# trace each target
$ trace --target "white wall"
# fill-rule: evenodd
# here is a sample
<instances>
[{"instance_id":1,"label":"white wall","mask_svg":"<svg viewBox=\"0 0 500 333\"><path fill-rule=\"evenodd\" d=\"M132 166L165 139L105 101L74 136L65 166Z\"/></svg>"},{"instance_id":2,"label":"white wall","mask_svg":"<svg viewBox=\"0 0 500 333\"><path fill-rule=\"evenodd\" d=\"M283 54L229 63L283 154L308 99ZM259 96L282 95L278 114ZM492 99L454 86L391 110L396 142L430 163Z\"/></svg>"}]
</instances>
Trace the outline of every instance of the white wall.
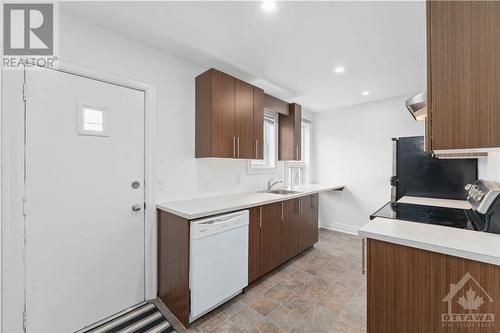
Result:
<instances>
[{"instance_id":1,"label":"white wall","mask_svg":"<svg viewBox=\"0 0 500 333\"><path fill-rule=\"evenodd\" d=\"M341 192L326 193L320 196L320 224L325 227L354 232L369 221L369 215L384 204L390 201L390 192L389 179L392 173L392 137L423 135L424 127L422 123L416 123L405 108L405 97L398 98L319 113L315 114L315 130L313 134L315 139L314 170L314 180L319 183L336 184L343 184L347 187Z\"/></svg>"},{"instance_id":2,"label":"white wall","mask_svg":"<svg viewBox=\"0 0 500 333\"><path fill-rule=\"evenodd\" d=\"M478 168L478 175L480 179L485 179L500 182L500 152L490 152L487 159L479 159Z\"/></svg>"},{"instance_id":3,"label":"white wall","mask_svg":"<svg viewBox=\"0 0 500 333\"><path fill-rule=\"evenodd\" d=\"M272 175L246 175L246 161L221 159L194 159L195 137L195 77L209 68L202 68L171 55L166 54L111 31L86 22L62 10L60 16L60 48L61 58L69 60L85 66L156 84L158 97L158 180L163 183L163 190L157 191L157 202L174 200L209 194L256 190L264 188L267 181ZM237 185L237 178L241 179Z\"/></svg>"}]
</instances>

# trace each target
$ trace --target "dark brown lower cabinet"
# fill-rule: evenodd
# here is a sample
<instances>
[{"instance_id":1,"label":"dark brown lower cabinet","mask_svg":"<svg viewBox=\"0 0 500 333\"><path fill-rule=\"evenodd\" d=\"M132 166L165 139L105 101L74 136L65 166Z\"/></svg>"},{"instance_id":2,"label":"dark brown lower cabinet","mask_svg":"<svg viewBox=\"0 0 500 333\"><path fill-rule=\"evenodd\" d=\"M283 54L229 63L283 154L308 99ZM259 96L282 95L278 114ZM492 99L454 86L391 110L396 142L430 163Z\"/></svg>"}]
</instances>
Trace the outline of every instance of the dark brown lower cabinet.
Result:
<instances>
[{"instance_id":1,"label":"dark brown lower cabinet","mask_svg":"<svg viewBox=\"0 0 500 333\"><path fill-rule=\"evenodd\" d=\"M189 327L189 305L190 301L189 280L189 262L190 240L190 223L188 220L158 209L158 296L162 301L176 317L185 327Z\"/></svg>"},{"instance_id":2,"label":"dark brown lower cabinet","mask_svg":"<svg viewBox=\"0 0 500 333\"><path fill-rule=\"evenodd\" d=\"M319 241L319 204L318 205L319 195L317 194L313 194L315 195L311 195L311 202L309 214L310 214L310 219L311 227L310 225L311 235L310 241L313 245L314 244Z\"/></svg>"},{"instance_id":3,"label":"dark brown lower cabinet","mask_svg":"<svg viewBox=\"0 0 500 333\"><path fill-rule=\"evenodd\" d=\"M318 194L305 197L299 199L299 206L297 218L298 247L298 251L299 253L309 248L315 244L318 240L318 207L317 202Z\"/></svg>"},{"instance_id":4,"label":"dark brown lower cabinet","mask_svg":"<svg viewBox=\"0 0 500 333\"><path fill-rule=\"evenodd\" d=\"M248 280L249 284L276 268L299 253L313 246L318 239L317 202L317 196L307 196L299 199L294 199L253 208L249 208L249 237ZM158 209L158 296L169 309L185 327L189 327L189 307L190 301L189 278L190 226L190 221Z\"/></svg>"},{"instance_id":5,"label":"dark brown lower cabinet","mask_svg":"<svg viewBox=\"0 0 500 333\"><path fill-rule=\"evenodd\" d=\"M311 195L300 198L288 200L281 202L268 205L262 206L262 217L261 230L260 234L250 232L250 244L257 244L259 237L261 243L260 258L261 266L260 275L258 276L252 272L252 277L255 279L266 274L285 262L307 249L312 247L318 240L318 214L317 195ZM249 256L255 255L257 251L249 250ZM256 258L249 258L249 262L257 262Z\"/></svg>"},{"instance_id":6,"label":"dark brown lower cabinet","mask_svg":"<svg viewBox=\"0 0 500 333\"><path fill-rule=\"evenodd\" d=\"M248 282L250 283L256 280L261 276L261 233L262 211L262 207L254 207L249 210L249 244L248 277Z\"/></svg>"},{"instance_id":7,"label":"dark brown lower cabinet","mask_svg":"<svg viewBox=\"0 0 500 333\"><path fill-rule=\"evenodd\" d=\"M298 221L297 217L298 209L298 203L299 199L295 199L282 202L283 206L283 216L281 228L281 236L280 245L281 243L282 256L280 261L280 265L281 264L298 254L298 234L297 225Z\"/></svg>"},{"instance_id":8,"label":"dark brown lower cabinet","mask_svg":"<svg viewBox=\"0 0 500 333\"><path fill-rule=\"evenodd\" d=\"M263 275L269 272L281 264L283 255L282 254L281 246L282 240L281 236L282 228L282 222L284 210L284 206L281 202L263 206L262 207L262 227L260 236L261 240L261 274ZM249 241L253 243L253 240Z\"/></svg>"},{"instance_id":9,"label":"dark brown lower cabinet","mask_svg":"<svg viewBox=\"0 0 500 333\"><path fill-rule=\"evenodd\" d=\"M367 254L367 315L368 333L433 332L498 332L500 325L500 266L470 260L371 239L368 239Z\"/></svg>"}]
</instances>

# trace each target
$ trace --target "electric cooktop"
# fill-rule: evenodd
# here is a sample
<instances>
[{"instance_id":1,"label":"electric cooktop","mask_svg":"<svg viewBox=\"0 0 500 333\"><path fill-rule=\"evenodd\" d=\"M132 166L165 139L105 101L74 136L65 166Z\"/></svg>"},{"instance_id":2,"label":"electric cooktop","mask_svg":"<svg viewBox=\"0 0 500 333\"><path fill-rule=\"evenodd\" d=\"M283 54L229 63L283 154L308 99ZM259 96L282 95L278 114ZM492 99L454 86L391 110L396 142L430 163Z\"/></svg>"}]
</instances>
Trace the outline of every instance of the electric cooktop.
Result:
<instances>
[{"instance_id":1,"label":"electric cooktop","mask_svg":"<svg viewBox=\"0 0 500 333\"><path fill-rule=\"evenodd\" d=\"M403 220L407 221L430 224L438 225L457 228L475 230L479 230L471 218L473 212L461 209L439 207L422 205L417 205L411 204L390 202L370 216L370 220L378 217Z\"/></svg>"}]
</instances>

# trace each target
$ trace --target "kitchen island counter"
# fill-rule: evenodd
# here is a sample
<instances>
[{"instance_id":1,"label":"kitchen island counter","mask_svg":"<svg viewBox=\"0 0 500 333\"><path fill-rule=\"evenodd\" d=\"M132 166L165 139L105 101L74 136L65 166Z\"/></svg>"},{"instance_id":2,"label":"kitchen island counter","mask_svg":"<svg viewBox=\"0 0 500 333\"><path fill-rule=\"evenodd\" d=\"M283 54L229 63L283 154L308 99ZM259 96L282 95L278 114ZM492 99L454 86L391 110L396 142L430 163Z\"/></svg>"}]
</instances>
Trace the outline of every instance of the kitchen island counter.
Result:
<instances>
[{"instance_id":1,"label":"kitchen island counter","mask_svg":"<svg viewBox=\"0 0 500 333\"><path fill-rule=\"evenodd\" d=\"M482 262L500 266L500 235L491 233L426 224L396 219L380 218L376 218L359 230L359 236L411 247Z\"/></svg>"}]
</instances>

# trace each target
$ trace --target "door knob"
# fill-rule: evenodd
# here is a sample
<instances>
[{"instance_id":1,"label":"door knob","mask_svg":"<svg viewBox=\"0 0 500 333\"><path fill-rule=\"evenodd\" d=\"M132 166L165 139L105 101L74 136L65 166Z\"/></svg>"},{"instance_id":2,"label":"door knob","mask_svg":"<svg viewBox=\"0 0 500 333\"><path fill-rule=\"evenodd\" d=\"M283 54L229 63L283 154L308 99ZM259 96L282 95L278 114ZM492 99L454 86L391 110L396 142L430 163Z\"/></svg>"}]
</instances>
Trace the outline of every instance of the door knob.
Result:
<instances>
[{"instance_id":1,"label":"door knob","mask_svg":"<svg viewBox=\"0 0 500 333\"><path fill-rule=\"evenodd\" d=\"M135 212L137 212L141 210L141 205L139 204L135 204L132 206L132 210Z\"/></svg>"}]
</instances>

